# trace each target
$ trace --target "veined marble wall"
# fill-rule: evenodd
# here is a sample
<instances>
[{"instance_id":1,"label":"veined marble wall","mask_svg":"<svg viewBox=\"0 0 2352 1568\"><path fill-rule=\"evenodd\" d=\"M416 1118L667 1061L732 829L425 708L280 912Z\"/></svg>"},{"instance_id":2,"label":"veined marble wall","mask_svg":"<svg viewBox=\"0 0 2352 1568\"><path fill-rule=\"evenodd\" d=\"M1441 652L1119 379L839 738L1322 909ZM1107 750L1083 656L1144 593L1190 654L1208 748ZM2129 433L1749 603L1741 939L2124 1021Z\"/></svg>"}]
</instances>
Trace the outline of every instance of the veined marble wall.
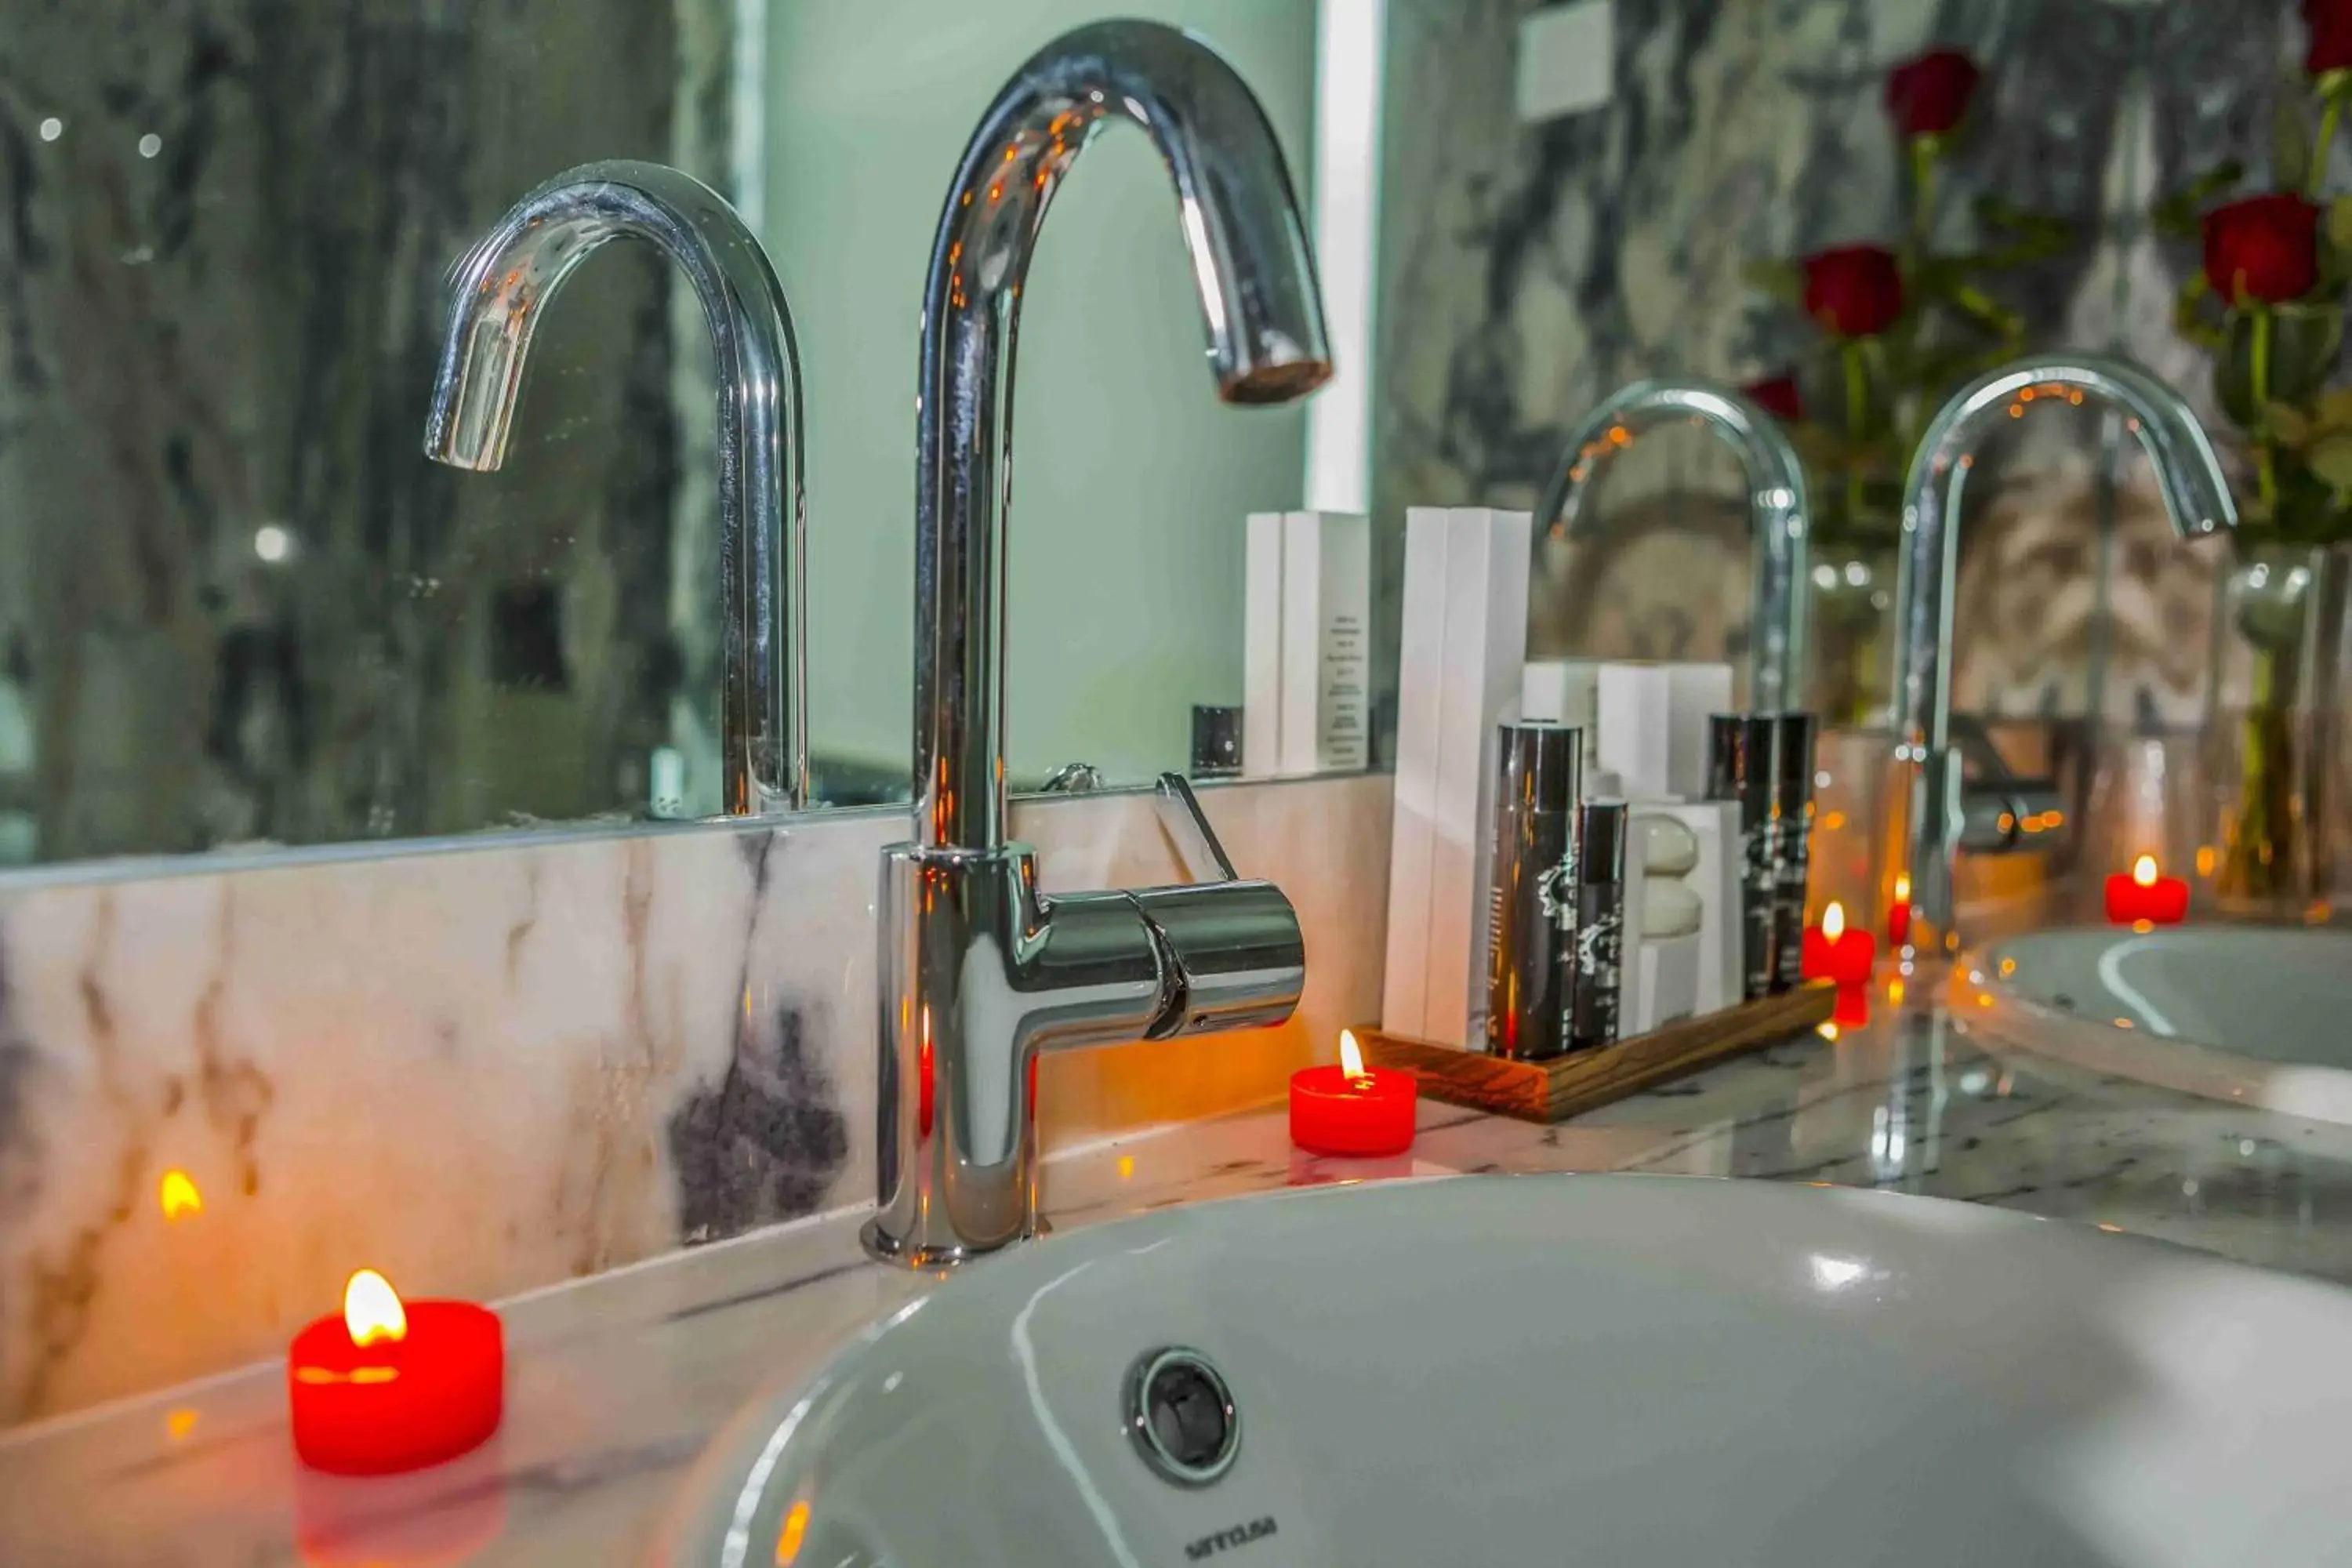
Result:
<instances>
[{"instance_id":1,"label":"veined marble wall","mask_svg":"<svg viewBox=\"0 0 2352 1568\"><path fill-rule=\"evenodd\" d=\"M648 248L622 246L583 270L538 337L511 461L501 475L458 475L421 457L422 426L446 313L443 275L476 234L522 193L565 167L599 157L654 157L725 184L731 0L531 0L495 6L420 0L11 0L0 20L0 862L412 836L644 808L651 753L716 719L672 694L716 689L708 359L677 348L702 325Z\"/></svg>"},{"instance_id":2,"label":"veined marble wall","mask_svg":"<svg viewBox=\"0 0 2352 1568\"><path fill-rule=\"evenodd\" d=\"M334 1307L352 1268L381 1268L408 1294L492 1299L873 1197L877 1091L874 903L882 847L907 835L903 812L529 842L116 880L93 876L0 887L0 1426L273 1355L299 1324ZM1262 1100L1379 1007L1390 784L1369 776L1203 789L1201 798L1238 866L1284 886L1307 931L1309 983L1299 1014L1283 1029L1048 1058L1039 1089L1047 1145ZM1172 882L1182 876L1146 795L1019 804L1013 827L1038 847L1047 890Z\"/></svg>"},{"instance_id":3,"label":"veined marble wall","mask_svg":"<svg viewBox=\"0 0 2352 1568\"><path fill-rule=\"evenodd\" d=\"M2143 220L2150 197L2231 154L2263 174L2271 100L2303 39L2290 0L1615 0L1614 97L1605 105L1529 128L1516 121L1511 92L1517 26L1537 0L1391 0L1374 489L1380 516L1436 500L1530 506L1576 422L1612 389L1645 375L1681 371L1738 384L1780 371L1811 328L1743 281L1742 262L1898 237L1900 151L1880 101L1886 66L1929 47L1962 47L1985 67L1970 125L1941 174L1936 247L1951 253L1978 242L1969 204L1986 190L2071 218L2091 242L2017 279L2003 299L2024 312L2033 342L2116 350L2150 365L2214 419L2206 358L2171 331L2170 306L2196 247L2151 238ZM2110 468L2095 415L2063 411L2027 420L1969 490L1979 510L1965 535L1957 684L1964 709L2083 712L2101 660L2099 705L2110 720L2194 722L2204 711L2213 646L2215 556L2176 549L2136 449ZM1730 459L1705 438L1675 429L1638 442L1604 480L1605 539L1544 563L1535 636L1551 648L1654 657L1737 657L1746 647L1748 585L1745 502ZM2225 636L2224 687L2242 679L2242 652ZM1381 584L1393 606L1399 562L1390 556ZM1817 645L1837 641L1817 612ZM1884 643L1842 656L1884 658Z\"/></svg>"}]
</instances>

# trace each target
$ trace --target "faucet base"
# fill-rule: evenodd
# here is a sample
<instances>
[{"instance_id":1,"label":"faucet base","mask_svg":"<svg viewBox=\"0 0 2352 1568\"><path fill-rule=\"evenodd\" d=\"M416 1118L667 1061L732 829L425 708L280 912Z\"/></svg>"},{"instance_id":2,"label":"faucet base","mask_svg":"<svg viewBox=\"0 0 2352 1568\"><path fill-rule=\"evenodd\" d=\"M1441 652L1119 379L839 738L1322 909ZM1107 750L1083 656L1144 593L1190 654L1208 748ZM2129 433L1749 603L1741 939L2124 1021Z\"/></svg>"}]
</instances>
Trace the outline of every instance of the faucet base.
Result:
<instances>
[{"instance_id":1,"label":"faucet base","mask_svg":"<svg viewBox=\"0 0 2352 1568\"><path fill-rule=\"evenodd\" d=\"M962 1244L941 1246L917 1246L886 1231L878 1215L861 1226L859 1237L862 1248L875 1261L924 1272L945 1274L960 1266L978 1259L1003 1247L984 1248ZM1038 1216L1026 1233L1026 1239L1049 1236L1053 1227L1043 1216Z\"/></svg>"}]
</instances>

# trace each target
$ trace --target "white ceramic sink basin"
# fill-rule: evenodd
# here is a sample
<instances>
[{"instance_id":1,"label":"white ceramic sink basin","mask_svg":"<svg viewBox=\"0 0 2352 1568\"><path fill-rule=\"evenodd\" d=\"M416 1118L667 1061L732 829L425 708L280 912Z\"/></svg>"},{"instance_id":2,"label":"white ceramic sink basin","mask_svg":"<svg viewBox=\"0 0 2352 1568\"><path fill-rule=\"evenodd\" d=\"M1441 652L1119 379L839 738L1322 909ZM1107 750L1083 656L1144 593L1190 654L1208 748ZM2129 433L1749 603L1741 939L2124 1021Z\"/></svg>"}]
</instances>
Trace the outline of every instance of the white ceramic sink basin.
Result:
<instances>
[{"instance_id":1,"label":"white ceramic sink basin","mask_svg":"<svg viewBox=\"0 0 2352 1568\"><path fill-rule=\"evenodd\" d=\"M1039 1568L1051 1564L1720 1564L1803 1565L2332 1563L2352 1563L2352 1293L2140 1241L1990 1209L1857 1191L1671 1177L1528 1175L1383 1184L1196 1205L1031 1245L982 1264L866 1334L803 1386L755 1404L703 1459L655 1552L660 1563ZM1168 1346L1196 1351L1229 1388L1240 1436L1219 1479L1184 1486L1156 1469L1128 1420L1134 1370ZM1206 1463L1217 1424L1213 1399L1170 1397L1155 1411L1163 1435Z\"/></svg>"},{"instance_id":2,"label":"white ceramic sink basin","mask_svg":"<svg viewBox=\"0 0 2352 1568\"><path fill-rule=\"evenodd\" d=\"M2195 925L2143 932L2116 929L2066 929L2036 932L1996 944L1972 964L1996 1001L2006 1001L2032 1025L2020 1035L2030 1049L2182 1090L2327 1121L2352 1123L2352 935L2339 931L2269 927Z\"/></svg>"}]
</instances>

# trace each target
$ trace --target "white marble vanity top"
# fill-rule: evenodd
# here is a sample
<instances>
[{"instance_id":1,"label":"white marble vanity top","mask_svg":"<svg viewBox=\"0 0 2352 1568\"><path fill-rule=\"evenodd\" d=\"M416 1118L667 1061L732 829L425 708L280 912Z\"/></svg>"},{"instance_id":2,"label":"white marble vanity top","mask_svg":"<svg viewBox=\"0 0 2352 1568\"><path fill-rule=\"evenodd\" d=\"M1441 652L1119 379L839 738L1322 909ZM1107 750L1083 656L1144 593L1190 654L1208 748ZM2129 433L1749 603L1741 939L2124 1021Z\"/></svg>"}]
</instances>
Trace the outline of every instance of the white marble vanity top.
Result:
<instances>
[{"instance_id":1,"label":"white marble vanity top","mask_svg":"<svg viewBox=\"0 0 2352 1568\"><path fill-rule=\"evenodd\" d=\"M269 1363L21 1429L0 1438L0 1561L11 1565L633 1563L696 1453L759 1390L798 1379L847 1333L933 1283L863 1260L854 1211L819 1216L505 1302L511 1352L509 1418L490 1446L446 1467L397 1480L341 1481L298 1470L285 1433L281 1365ZM1548 1130L1426 1103L1413 1156L1384 1163L1318 1161L1291 1153L1278 1109L1168 1129L1069 1153L1048 1165L1045 1208L1060 1227L1304 1183L1442 1173L1629 1169L1826 1182L1972 1200L2170 1239L2254 1263L2352 1280L2352 1132L2059 1067L1987 1038L1967 994L1891 1016L1880 991L1879 1019L1832 1041L1808 1037Z\"/></svg>"}]
</instances>

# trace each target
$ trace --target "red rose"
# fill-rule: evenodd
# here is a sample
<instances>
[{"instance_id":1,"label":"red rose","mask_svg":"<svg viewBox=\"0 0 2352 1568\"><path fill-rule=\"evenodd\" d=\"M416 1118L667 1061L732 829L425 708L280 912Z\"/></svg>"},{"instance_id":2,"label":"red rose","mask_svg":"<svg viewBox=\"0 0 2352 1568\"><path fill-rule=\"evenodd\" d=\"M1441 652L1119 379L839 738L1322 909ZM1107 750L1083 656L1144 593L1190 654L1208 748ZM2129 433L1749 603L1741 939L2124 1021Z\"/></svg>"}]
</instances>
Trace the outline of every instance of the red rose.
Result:
<instances>
[{"instance_id":1,"label":"red rose","mask_svg":"<svg viewBox=\"0 0 2352 1568\"><path fill-rule=\"evenodd\" d=\"M1783 374L1752 383L1742 388L1745 396L1758 406L1779 420L1794 423L1803 420L1804 411L1800 389L1793 374Z\"/></svg>"},{"instance_id":2,"label":"red rose","mask_svg":"<svg viewBox=\"0 0 2352 1568\"><path fill-rule=\"evenodd\" d=\"M2317 278L2317 232L2321 214L2319 206L2297 195L2276 193L2245 198L2209 212L2203 218L2204 268L2208 280L2225 303L2235 305L2249 300L2275 303L2297 299L2313 289Z\"/></svg>"},{"instance_id":3,"label":"red rose","mask_svg":"<svg viewBox=\"0 0 2352 1568\"><path fill-rule=\"evenodd\" d=\"M2314 78L2352 68L2352 0L2305 0L2303 9L2308 37L2305 67Z\"/></svg>"},{"instance_id":4,"label":"red rose","mask_svg":"<svg viewBox=\"0 0 2352 1568\"><path fill-rule=\"evenodd\" d=\"M1835 336L1852 338L1881 333L1900 316L1904 304L1903 283L1895 254L1874 246L1853 246L1826 250L1803 259L1803 304L1806 314Z\"/></svg>"},{"instance_id":5,"label":"red rose","mask_svg":"<svg viewBox=\"0 0 2352 1568\"><path fill-rule=\"evenodd\" d=\"M1961 121L1980 77L1979 68L1965 52L1945 48L1923 54L1895 68L1888 77L1885 91L1885 107L1898 132L1906 137L1945 134Z\"/></svg>"}]
</instances>

